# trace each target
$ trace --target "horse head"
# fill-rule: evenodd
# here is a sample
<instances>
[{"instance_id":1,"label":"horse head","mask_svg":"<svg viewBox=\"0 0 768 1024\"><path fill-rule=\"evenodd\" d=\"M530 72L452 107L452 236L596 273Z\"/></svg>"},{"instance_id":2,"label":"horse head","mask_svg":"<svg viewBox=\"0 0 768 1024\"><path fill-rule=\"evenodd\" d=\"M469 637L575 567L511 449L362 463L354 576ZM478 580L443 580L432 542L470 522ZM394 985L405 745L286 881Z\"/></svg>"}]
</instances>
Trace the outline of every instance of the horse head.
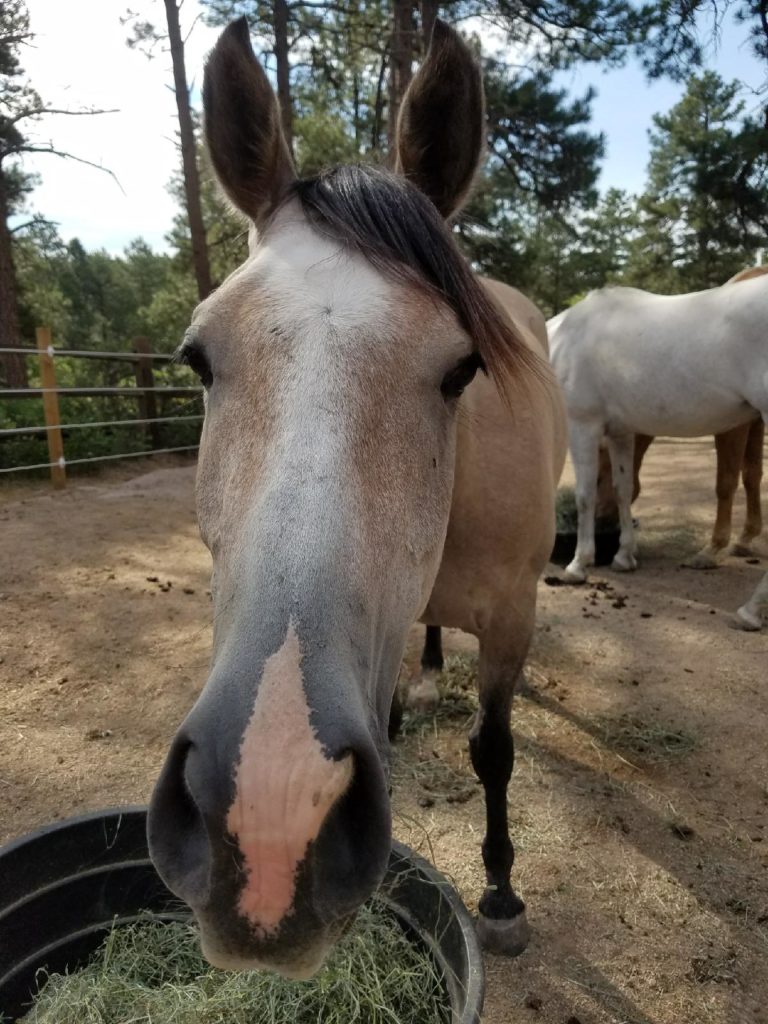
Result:
<instances>
[{"instance_id":1,"label":"horse head","mask_svg":"<svg viewBox=\"0 0 768 1024\"><path fill-rule=\"evenodd\" d=\"M396 172L342 166L311 179L297 180L281 130L277 100L251 47L243 18L226 28L207 62L204 87L205 130L211 161L224 191L252 223L250 257L195 312L179 353L205 384L205 418L199 454L197 501L201 534L213 557L214 654L205 688L175 737L150 805L149 836L152 857L167 885L194 909L207 959L225 968L265 966L294 977L310 976L384 875L390 847L387 722L408 630L427 603L440 561L451 505L459 395L481 366L496 375L522 344L476 283L444 223L467 194L484 146L481 76L473 56L455 32L438 22L427 58L405 96L398 127Z\"/></svg>"}]
</instances>

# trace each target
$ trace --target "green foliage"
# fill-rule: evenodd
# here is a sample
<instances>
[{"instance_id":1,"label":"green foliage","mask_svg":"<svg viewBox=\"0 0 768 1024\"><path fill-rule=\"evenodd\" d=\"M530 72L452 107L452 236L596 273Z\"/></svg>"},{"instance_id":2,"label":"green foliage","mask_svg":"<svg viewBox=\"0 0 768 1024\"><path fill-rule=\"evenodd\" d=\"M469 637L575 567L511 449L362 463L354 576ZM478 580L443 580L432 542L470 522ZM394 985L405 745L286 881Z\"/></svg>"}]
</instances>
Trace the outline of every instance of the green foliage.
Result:
<instances>
[{"instance_id":1,"label":"green foliage","mask_svg":"<svg viewBox=\"0 0 768 1024\"><path fill-rule=\"evenodd\" d=\"M247 238L248 226L244 217L233 209L218 187L201 147L198 160L202 169L200 195L203 220L205 225L209 259L214 286L218 286L248 255ZM187 278L193 276L191 237L185 201L182 172L180 167L169 183L168 190L178 203L178 212L166 238L174 254L171 267L171 277L159 291L156 300L163 312L159 321L164 331L180 337L198 300L196 288L187 287ZM176 319L168 318L173 310ZM155 329L159 322L153 316Z\"/></svg>"},{"instance_id":2,"label":"green foliage","mask_svg":"<svg viewBox=\"0 0 768 1024\"><path fill-rule=\"evenodd\" d=\"M550 315L609 282L626 283L661 292L687 291L717 285L754 260L755 249L768 245L768 126L746 115L738 88L709 71L692 77L682 101L654 119L648 180L640 198L613 188L599 197L596 184L606 141L589 127L593 92L574 98L557 86L556 70L587 60L616 66L632 51L640 53L649 72L679 75L704 60L702 20L707 9L720 17L728 3L673 0L638 5L620 0L492 0L450 0L440 5L441 16L460 25L473 15L490 19L505 35L505 52L484 59L489 153L475 191L455 230L461 245L477 270L517 285ZM37 324L51 323L57 347L111 350L128 348L133 337L146 334L154 351L172 352L181 338L197 300L181 169L168 186L180 209L167 236L171 254L158 254L138 239L121 256L86 251L76 239L65 244L53 226L36 216L13 236L22 338L31 344ZM299 0L287 4L289 81L294 153L299 174L309 175L335 163L385 159L392 0ZM213 280L219 283L247 257L247 225L222 197L200 153L202 205ZM257 47L271 74L275 73L275 0L202 0L208 22L219 25L245 13ZM23 0L8 0L0 16L0 81L4 103L36 104L40 101L23 79L10 32L29 32ZM118 429L72 432L65 442L68 458L137 449L151 440L143 431ZM56 361L61 383L85 385L132 383L130 364ZM133 399L69 399L61 407L64 421L128 418L139 414ZM35 183L10 156L1 168L11 211L21 211ZM48 460L44 437L0 441L0 463ZM735 0L736 15L750 26L753 49L768 60L768 25L760 20L761 3ZM38 403L0 404L0 426L40 420ZM0 106L0 157L19 144L18 129ZM193 443L198 426L164 427L163 444ZM154 43L153 28L134 17L134 44L146 48ZM184 367L156 368L157 381L190 380ZM505 62L512 49L526 56L521 67ZM414 13L414 58L421 46ZM160 415L184 403L165 400Z\"/></svg>"},{"instance_id":3,"label":"green foliage","mask_svg":"<svg viewBox=\"0 0 768 1024\"><path fill-rule=\"evenodd\" d=\"M652 6L645 28L644 45L638 50L644 65L651 77L667 76L686 81L690 75L704 66L707 53L717 48L723 21L727 16L734 15L737 21L747 26L749 40L753 53L758 60L764 62L768 59L768 11L765 0L661 0Z\"/></svg>"},{"instance_id":4,"label":"green foliage","mask_svg":"<svg viewBox=\"0 0 768 1024\"><path fill-rule=\"evenodd\" d=\"M142 239L130 243L122 256L112 256L103 251L87 252L76 239L65 245L52 224L36 221L30 230L16 239L14 248L20 292L20 315L24 345L33 346L35 328L43 323L52 327L55 348L130 352L135 336L148 336L152 351L172 353L176 348L196 302L195 284L190 275L179 271L175 258L153 252ZM155 446L150 430L142 426L110 427L64 430L64 447L67 460L147 450ZM135 384L133 364L87 360L57 356L55 368L59 387L123 387ZM134 397L60 397L60 422L67 424L139 418L141 412ZM25 434L0 439L0 467L49 462L45 434ZM43 417L39 398L0 400L0 429L42 425ZM200 422L160 424L155 439L164 448L197 443ZM202 399L171 398L158 393L158 416L201 414ZM155 385L195 385L197 381L186 367L159 363L154 366ZM30 387L40 386L36 358L28 359Z\"/></svg>"},{"instance_id":5,"label":"green foliage","mask_svg":"<svg viewBox=\"0 0 768 1024\"><path fill-rule=\"evenodd\" d=\"M314 0L287 4L289 80L298 166L301 173L312 173L323 165L364 157L367 152L380 150L385 134L386 123L381 113L377 119L377 94L381 105L385 103L386 81L384 74L388 57L391 26L391 5L385 0L367 0L363 3ZM275 5L273 0L201 0L209 25L223 26L236 17L247 16L257 49L270 73L275 70Z\"/></svg>"},{"instance_id":6,"label":"green foliage","mask_svg":"<svg viewBox=\"0 0 768 1024\"><path fill-rule=\"evenodd\" d=\"M641 51L645 45L648 34L658 22L659 3L635 4L624 0L501 0L457 0L441 7L449 20L474 16L490 19L505 31L508 44L526 52L541 66L560 69L582 62L592 62L607 66L621 65L631 51Z\"/></svg>"},{"instance_id":7,"label":"green foliage","mask_svg":"<svg viewBox=\"0 0 768 1024\"><path fill-rule=\"evenodd\" d=\"M768 222L768 190L765 183L768 170L768 131L745 116L737 83L727 83L711 71L691 79L685 95L668 114L654 116L648 184L639 202L640 226L633 243L626 277L631 283L659 292L683 292L719 285L751 260L755 249L765 245Z\"/></svg>"},{"instance_id":8,"label":"green foliage","mask_svg":"<svg viewBox=\"0 0 768 1024\"><path fill-rule=\"evenodd\" d=\"M573 100L553 84L553 73L544 71L512 73L496 60L487 60L484 67L489 129L489 156L483 176L460 221L459 232L465 250L477 269L514 284L541 304L548 313L560 309L576 285L567 264L576 259L578 211L595 205L598 168L604 149L604 137L587 131L593 93Z\"/></svg>"}]
</instances>

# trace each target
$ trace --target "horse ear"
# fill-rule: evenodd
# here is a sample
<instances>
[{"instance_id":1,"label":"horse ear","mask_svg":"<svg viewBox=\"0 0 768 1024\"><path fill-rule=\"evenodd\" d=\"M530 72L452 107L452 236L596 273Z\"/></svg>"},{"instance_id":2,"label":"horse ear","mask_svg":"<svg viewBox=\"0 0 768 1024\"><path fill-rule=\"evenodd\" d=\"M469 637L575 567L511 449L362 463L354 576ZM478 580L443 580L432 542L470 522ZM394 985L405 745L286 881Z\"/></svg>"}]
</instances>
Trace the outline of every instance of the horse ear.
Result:
<instances>
[{"instance_id":1,"label":"horse ear","mask_svg":"<svg viewBox=\"0 0 768 1024\"><path fill-rule=\"evenodd\" d=\"M233 203L257 224L267 216L278 203L286 187L295 177L291 156L282 132L278 102L266 75L251 46L247 19L242 17L229 25L221 34L205 65L203 92L205 134L209 155L218 180Z\"/></svg>"},{"instance_id":2,"label":"horse ear","mask_svg":"<svg viewBox=\"0 0 768 1024\"><path fill-rule=\"evenodd\" d=\"M396 169L405 175L430 198L446 219L461 207L466 199L483 152L485 128L484 101L481 71L471 51L454 29L438 19L435 23L426 58L414 77L404 97L398 121L396 140L397 154Z\"/></svg>"}]
</instances>

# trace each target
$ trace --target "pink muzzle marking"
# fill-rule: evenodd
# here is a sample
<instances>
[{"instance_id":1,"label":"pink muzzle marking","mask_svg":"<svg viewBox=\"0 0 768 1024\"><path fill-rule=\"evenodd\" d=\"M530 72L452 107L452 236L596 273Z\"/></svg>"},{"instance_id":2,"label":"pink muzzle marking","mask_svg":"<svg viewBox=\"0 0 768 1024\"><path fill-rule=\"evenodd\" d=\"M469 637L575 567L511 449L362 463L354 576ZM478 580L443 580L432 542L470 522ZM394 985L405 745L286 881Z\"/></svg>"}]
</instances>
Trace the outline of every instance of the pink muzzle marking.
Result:
<instances>
[{"instance_id":1,"label":"pink muzzle marking","mask_svg":"<svg viewBox=\"0 0 768 1024\"><path fill-rule=\"evenodd\" d=\"M236 838L243 860L245 879L237 907L262 939L276 932L283 918L292 911L297 871L311 842L316 838L330 808L347 790L353 774L352 755L339 762L328 758L311 724L301 668L302 652L292 621L283 644L266 662L254 706L242 740L235 778L235 797L227 816L227 830Z\"/></svg>"}]
</instances>

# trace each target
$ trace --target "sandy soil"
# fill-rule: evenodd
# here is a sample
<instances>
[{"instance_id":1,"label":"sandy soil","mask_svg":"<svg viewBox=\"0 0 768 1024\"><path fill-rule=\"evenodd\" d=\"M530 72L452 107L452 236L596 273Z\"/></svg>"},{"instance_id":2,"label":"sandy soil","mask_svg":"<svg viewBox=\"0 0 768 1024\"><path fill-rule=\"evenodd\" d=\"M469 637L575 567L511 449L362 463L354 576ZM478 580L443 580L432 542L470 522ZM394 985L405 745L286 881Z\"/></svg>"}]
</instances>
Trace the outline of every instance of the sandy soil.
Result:
<instances>
[{"instance_id":1,"label":"sandy soil","mask_svg":"<svg viewBox=\"0 0 768 1024\"><path fill-rule=\"evenodd\" d=\"M656 443L648 455L636 514L641 518L641 570L627 577L600 570L581 589L541 585L539 625L529 668L530 690L514 704L517 763L508 799L517 851L516 884L527 902L534 937L526 954L513 962L489 956L485 1022L558 1024L764 1024L768 1019L768 632L747 634L729 629L729 614L745 599L768 564L768 546L760 565L732 559L715 572L697 573L678 564L701 545L712 521L714 458L711 442ZM156 463L74 483L62 494L37 483L0 491L0 842L53 819L90 808L146 801L170 737L205 677L209 642L208 556L196 534L191 466ZM469 697L461 693L453 712L434 721L411 719L397 748L395 810L397 835L422 851L454 879L471 908L481 892L482 796L467 761L465 734ZM472 653L475 641L453 633L446 638L446 651ZM417 664L420 631L413 631L405 672Z\"/></svg>"}]
</instances>

